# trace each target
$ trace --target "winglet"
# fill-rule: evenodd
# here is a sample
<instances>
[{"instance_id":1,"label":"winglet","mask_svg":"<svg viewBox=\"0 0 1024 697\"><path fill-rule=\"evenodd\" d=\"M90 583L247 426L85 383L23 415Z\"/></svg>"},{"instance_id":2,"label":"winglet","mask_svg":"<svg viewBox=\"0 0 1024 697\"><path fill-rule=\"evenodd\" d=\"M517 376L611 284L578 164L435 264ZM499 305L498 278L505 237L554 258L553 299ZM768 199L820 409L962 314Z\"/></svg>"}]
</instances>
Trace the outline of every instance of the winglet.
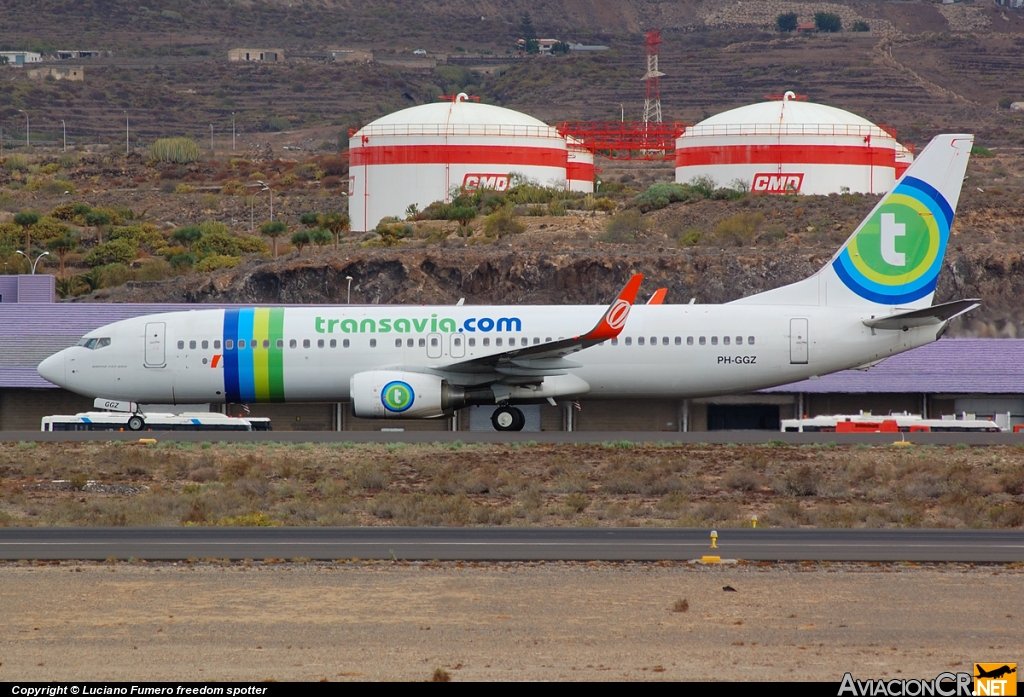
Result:
<instances>
[{"instance_id":1,"label":"winglet","mask_svg":"<svg viewBox=\"0 0 1024 697\"><path fill-rule=\"evenodd\" d=\"M667 294L667 288L658 288L648 301L646 305L662 305Z\"/></svg>"},{"instance_id":2,"label":"winglet","mask_svg":"<svg viewBox=\"0 0 1024 697\"><path fill-rule=\"evenodd\" d=\"M643 274L635 274L627 283L616 299L610 306L600 321L591 331L579 338L588 341L601 341L616 338L624 327L630 310L635 301L644 277Z\"/></svg>"}]
</instances>

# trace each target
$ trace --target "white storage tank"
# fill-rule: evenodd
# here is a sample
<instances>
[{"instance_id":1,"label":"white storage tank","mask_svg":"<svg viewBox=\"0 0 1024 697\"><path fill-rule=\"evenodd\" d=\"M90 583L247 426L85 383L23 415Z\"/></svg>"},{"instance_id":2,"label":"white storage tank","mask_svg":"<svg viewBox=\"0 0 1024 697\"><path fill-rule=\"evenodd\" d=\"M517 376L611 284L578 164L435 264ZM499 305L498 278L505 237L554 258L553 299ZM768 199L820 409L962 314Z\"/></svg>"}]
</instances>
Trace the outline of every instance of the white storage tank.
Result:
<instances>
[{"instance_id":1,"label":"white storage tank","mask_svg":"<svg viewBox=\"0 0 1024 697\"><path fill-rule=\"evenodd\" d=\"M412 107L383 117L363 127L350 138L349 212L353 231L373 230L384 216L405 217L410 204L421 210L435 201L450 201L453 191L491 188L502 191L508 188L510 176L521 176L545 186L565 187L567 183L567 143L556 129L530 116L505 108L474 102L464 92L452 100Z\"/></svg>"},{"instance_id":2,"label":"white storage tank","mask_svg":"<svg viewBox=\"0 0 1024 697\"><path fill-rule=\"evenodd\" d=\"M695 177L708 176L719 186L742 185L754 193L779 194L785 193L824 194L848 192L883 193L892 188L898 176L909 164L913 154L896 142L893 134L866 119L844 110L799 99L793 92L786 92L783 98L737 108L714 116L686 129L677 140L675 182L688 183Z\"/></svg>"},{"instance_id":3,"label":"white storage tank","mask_svg":"<svg viewBox=\"0 0 1024 697\"><path fill-rule=\"evenodd\" d=\"M573 192L594 193L594 179L595 173L594 154L582 142L571 136L566 136L568 152L567 159L567 189Z\"/></svg>"}]
</instances>

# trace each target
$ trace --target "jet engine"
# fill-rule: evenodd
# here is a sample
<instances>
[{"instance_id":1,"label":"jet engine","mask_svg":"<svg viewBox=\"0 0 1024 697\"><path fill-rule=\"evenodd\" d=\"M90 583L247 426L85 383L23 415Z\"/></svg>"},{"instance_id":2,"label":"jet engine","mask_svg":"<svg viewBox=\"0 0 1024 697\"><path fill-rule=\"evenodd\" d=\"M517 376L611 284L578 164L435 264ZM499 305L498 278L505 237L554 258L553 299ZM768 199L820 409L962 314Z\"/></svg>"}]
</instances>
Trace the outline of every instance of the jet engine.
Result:
<instances>
[{"instance_id":1,"label":"jet engine","mask_svg":"<svg viewBox=\"0 0 1024 697\"><path fill-rule=\"evenodd\" d=\"M448 415L465 406L517 402L539 402L558 397L583 394L589 391L589 384L572 375L548 376L538 385L526 386L512 385L464 386L452 385L446 380L431 374L392 370L358 372L351 379L350 390L355 416L362 418L433 418Z\"/></svg>"}]
</instances>

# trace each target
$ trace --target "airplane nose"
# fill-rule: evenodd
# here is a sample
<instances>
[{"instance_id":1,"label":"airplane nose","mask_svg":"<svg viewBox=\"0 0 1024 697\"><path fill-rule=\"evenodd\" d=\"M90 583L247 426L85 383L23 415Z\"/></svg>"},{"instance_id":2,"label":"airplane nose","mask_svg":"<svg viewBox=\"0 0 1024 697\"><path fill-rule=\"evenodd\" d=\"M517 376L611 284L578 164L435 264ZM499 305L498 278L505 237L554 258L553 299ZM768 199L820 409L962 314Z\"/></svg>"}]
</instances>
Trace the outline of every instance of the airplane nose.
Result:
<instances>
[{"instance_id":1,"label":"airplane nose","mask_svg":"<svg viewBox=\"0 0 1024 697\"><path fill-rule=\"evenodd\" d=\"M61 387L66 387L66 352L62 351L49 357L39 364L37 371L39 375L48 381Z\"/></svg>"}]
</instances>

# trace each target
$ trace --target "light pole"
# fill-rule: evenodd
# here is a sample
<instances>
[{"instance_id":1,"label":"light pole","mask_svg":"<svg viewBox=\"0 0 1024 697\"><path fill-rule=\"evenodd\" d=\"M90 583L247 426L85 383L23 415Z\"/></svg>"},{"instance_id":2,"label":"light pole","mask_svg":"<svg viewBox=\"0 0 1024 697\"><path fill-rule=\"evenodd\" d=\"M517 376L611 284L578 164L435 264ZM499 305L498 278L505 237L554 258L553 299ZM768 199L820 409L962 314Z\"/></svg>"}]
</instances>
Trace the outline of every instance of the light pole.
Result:
<instances>
[{"instance_id":1,"label":"light pole","mask_svg":"<svg viewBox=\"0 0 1024 697\"><path fill-rule=\"evenodd\" d=\"M620 103L620 123L624 123L624 105Z\"/></svg>"},{"instance_id":2,"label":"light pole","mask_svg":"<svg viewBox=\"0 0 1024 697\"><path fill-rule=\"evenodd\" d=\"M37 263L38 264L42 257L50 255L50 252L43 252L37 256L34 262L32 262L31 257L20 250L17 250L16 253L21 255L31 262L31 273L33 276L36 272Z\"/></svg>"},{"instance_id":3,"label":"light pole","mask_svg":"<svg viewBox=\"0 0 1024 697\"><path fill-rule=\"evenodd\" d=\"M20 109L18 111L25 114L26 118L26 147L30 147L30 121L28 113L24 110Z\"/></svg>"},{"instance_id":4,"label":"light pole","mask_svg":"<svg viewBox=\"0 0 1024 697\"><path fill-rule=\"evenodd\" d=\"M235 151L235 133L236 135L235 126L235 112L232 112L232 150Z\"/></svg>"},{"instance_id":5,"label":"light pole","mask_svg":"<svg viewBox=\"0 0 1024 697\"><path fill-rule=\"evenodd\" d=\"M67 146L66 135L66 125L64 120L63 119L61 120L63 132L63 151L67 152L66 151Z\"/></svg>"},{"instance_id":6,"label":"light pole","mask_svg":"<svg viewBox=\"0 0 1024 697\"><path fill-rule=\"evenodd\" d=\"M210 123L211 152L213 152L214 148L214 125Z\"/></svg>"},{"instance_id":7,"label":"light pole","mask_svg":"<svg viewBox=\"0 0 1024 697\"><path fill-rule=\"evenodd\" d=\"M273 210L273 192L271 188L264 181L260 180L255 181L262 187L262 191L270 191L270 222L273 222L274 217Z\"/></svg>"},{"instance_id":8,"label":"light pole","mask_svg":"<svg viewBox=\"0 0 1024 697\"><path fill-rule=\"evenodd\" d=\"M129 119L128 115L126 111L124 111L126 118L126 155L130 154L129 153Z\"/></svg>"},{"instance_id":9,"label":"light pole","mask_svg":"<svg viewBox=\"0 0 1024 697\"><path fill-rule=\"evenodd\" d=\"M347 284L347 300L346 304L350 304L351 296L351 288L353 277L351 276L346 276Z\"/></svg>"}]
</instances>

